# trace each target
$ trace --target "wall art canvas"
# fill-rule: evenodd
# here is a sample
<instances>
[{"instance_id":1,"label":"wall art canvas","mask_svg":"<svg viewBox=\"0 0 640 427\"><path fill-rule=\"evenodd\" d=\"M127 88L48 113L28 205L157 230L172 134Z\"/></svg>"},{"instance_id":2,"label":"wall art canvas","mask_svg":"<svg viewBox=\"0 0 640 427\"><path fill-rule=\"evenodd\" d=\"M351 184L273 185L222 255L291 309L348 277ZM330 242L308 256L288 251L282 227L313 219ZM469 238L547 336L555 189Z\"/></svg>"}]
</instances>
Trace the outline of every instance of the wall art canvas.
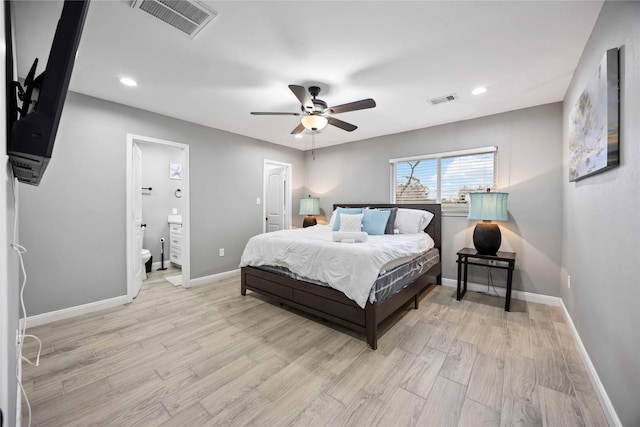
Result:
<instances>
[{"instance_id":1,"label":"wall art canvas","mask_svg":"<svg viewBox=\"0 0 640 427\"><path fill-rule=\"evenodd\" d=\"M615 48L607 51L600 63L595 75L590 81L580 96L570 115L569 140L569 180L573 182L604 171L619 165L619 49Z\"/></svg>"}]
</instances>

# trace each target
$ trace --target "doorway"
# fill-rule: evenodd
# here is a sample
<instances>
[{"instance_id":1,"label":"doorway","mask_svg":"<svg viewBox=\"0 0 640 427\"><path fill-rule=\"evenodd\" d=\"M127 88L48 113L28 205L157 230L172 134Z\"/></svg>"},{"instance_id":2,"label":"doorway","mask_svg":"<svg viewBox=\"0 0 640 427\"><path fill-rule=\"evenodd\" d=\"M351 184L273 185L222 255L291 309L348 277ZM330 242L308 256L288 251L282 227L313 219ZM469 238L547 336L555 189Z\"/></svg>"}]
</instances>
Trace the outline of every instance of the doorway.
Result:
<instances>
[{"instance_id":1,"label":"doorway","mask_svg":"<svg viewBox=\"0 0 640 427\"><path fill-rule=\"evenodd\" d=\"M263 233L286 229L290 229L292 222L291 199L291 172L292 168L291 164L264 159L263 202Z\"/></svg>"},{"instance_id":2,"label":"doorway","mask_svg":"<svg viewBox=\"0 0 640 427\"><path fill-rule=\"evenodd\" d=\"M155 218L154 223L162 223L162 231L157 225L153 232L164 239L164 244L158 239L145 238L148 247L158 254L153 255L152 269L160 268L159 258L164 258L164 268L172 262L171 257L177 255L177 251L172 255L170 247L173 243L173 234L175 226L169 224L169 220L178 221L174 215L178 215L181 223L180 262L182 269L182 287L190 287L190 215L189 210L190 202L189 167L189 145L176 142L136 135L128 134L126 144L126 184L127 288L128 302L132 302L140 290L144 273L142 261L142 227L147 219L143 220L143 197L162 196L166 199L164 203L167 207L148 209L148 217L153 214L162 218ZM151 180L147 176L143 181L143 159L146 146L147 153L169 153L167 161L159 160L154 168L161 168L163 172L156 172L155 178Z\"/></svg>"}]
</instances>

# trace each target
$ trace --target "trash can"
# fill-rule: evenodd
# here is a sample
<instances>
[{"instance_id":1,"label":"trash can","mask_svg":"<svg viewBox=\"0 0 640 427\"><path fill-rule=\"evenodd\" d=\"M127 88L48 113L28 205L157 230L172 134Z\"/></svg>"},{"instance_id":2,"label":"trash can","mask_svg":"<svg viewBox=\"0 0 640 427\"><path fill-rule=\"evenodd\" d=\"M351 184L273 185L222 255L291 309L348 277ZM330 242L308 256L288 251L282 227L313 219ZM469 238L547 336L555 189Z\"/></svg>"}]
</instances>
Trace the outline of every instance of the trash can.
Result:
<instances>
[{"instance_id":1,"label":"trash can","mask_svg":"<svg viewBox=\"0 0 640 427\"><path fill-rule=\"evenodd\" d=\"M152 268L153 257L151 256L149 260L145 263L145 267L146 273L150 273Z\"/></svg>"}]
</instances>

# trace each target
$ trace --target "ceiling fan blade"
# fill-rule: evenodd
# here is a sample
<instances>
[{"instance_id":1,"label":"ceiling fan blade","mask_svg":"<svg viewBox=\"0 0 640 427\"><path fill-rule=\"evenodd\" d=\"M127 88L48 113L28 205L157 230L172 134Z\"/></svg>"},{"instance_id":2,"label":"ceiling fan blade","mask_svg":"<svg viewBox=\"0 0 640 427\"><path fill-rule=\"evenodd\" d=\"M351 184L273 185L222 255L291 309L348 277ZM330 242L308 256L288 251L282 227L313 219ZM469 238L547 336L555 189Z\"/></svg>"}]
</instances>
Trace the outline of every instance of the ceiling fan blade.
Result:
<instances>
[{"instance_id":1,"label":"ceiling fan blade","mask_svg":"<svg viewBox=\"0 0 640 427\"><path fill-rule=\"evenodd\" d=\"M352 111L366 109L375 107L376 105L375 101L371 98L335 106L329 107L332 114L337 114Z\"/></svg>"},{"instance_id":2,"label":"ceiling fan blade","mask_svg":"<svg viewBox=\"0 0 640 427\"><path fill-rule=\"evenodd\" d=\"M328 117L328 124L330 124L337 127L349 132L351 132L357 129L357 126L354 125L340 120L333 117Z\"/></svg>"},{"instance_id":3,"label":"ceiling fan blade","mask_svg":"<svg viewBox=\"0 0 640 427\"><path fill-rule=\"evenodd\" d=\"M304 131L304 127L301 122L291 133L293 135L298 134Z\"/></svg>"},{"instance_id":4,"label":"ceiling fan blade","mask_svg":"<svg viewBox=\"0 0 640 427\"><path fill-rule=\"evenodd\" d=\"M252 112L249 114L254 115L287 115L300 116L303 114L301 113L281 112Z\"/></svg>"},{"instance_id":5,"label":"ceiling fan blade","mask_svg":"<svg viewBox=\"0 0 640 427\"><path fill-rule=\"evenodd\" d=\"M296 85L290 85L288 86L293 93L300 102L303 107L308 111L314 111L314 105L312 101L306 88L302 86Z\"/></svg>"}]
</instances>

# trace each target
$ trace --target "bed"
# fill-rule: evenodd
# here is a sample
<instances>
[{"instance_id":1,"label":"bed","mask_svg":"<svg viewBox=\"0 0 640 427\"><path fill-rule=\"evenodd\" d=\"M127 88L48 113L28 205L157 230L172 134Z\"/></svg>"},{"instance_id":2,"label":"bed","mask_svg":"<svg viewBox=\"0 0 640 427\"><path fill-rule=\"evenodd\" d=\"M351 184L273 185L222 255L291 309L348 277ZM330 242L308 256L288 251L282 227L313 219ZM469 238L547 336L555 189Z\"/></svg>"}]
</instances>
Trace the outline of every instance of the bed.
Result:
<instances>
[{"instance_id":1,"label":"bed","mask_svg":"<svg viewBox=\"0 0 640 427\"><path fill-rule=\"evenodd\" d=\"M366 336L367 342L374 351L377 347L378 325L401 307L412 301L417 310L420 294L430 283L441 284L441 263L439 255L441 250L441 210L439 204L335 204L334 209L338 207L363 208L404 208L424 210L433 213L433 218L425 229L433 241L434 248L430 253L437 252L437 257L431 256L429 263L413 260L420 265L420 269L405 265L396 266L387 274L396 274L403 269L413 271L408 278L409 283L389 294L382 295L373 301L368 297L365 304L358 303L341 292L317 281L296 275L279 266L255 266L247 265L241 267L241 294L245 297L247 289L276 301L350 329ZM374 282L372 296L377 288Z\"/></svg>"}]
</instances>

